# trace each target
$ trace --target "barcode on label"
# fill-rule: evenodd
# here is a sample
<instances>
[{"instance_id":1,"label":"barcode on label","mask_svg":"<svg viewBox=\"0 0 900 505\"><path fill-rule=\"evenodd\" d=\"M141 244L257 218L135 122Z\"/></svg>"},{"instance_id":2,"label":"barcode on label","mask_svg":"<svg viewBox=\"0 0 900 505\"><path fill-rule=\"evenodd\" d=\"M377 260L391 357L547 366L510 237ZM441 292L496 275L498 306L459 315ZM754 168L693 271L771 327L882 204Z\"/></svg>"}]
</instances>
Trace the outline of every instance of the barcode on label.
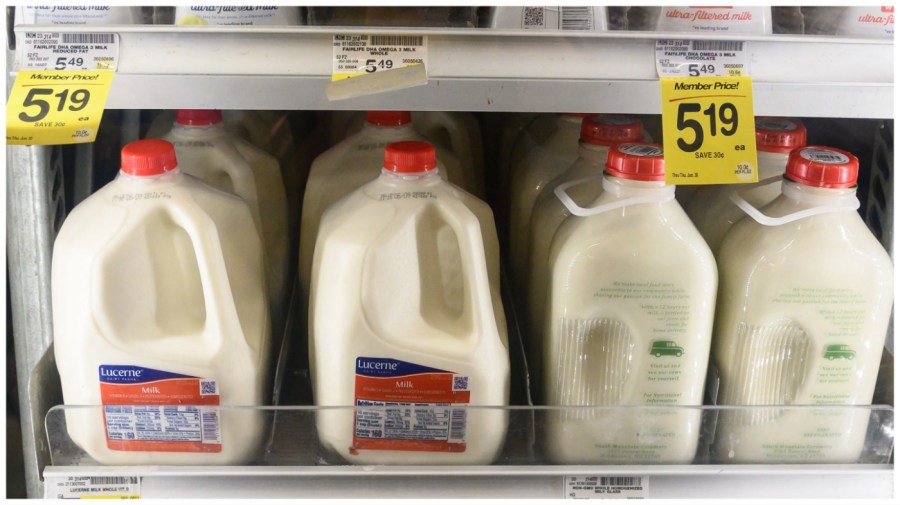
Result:
<instances>
[{"instance_id":1,"label":"barcode on label","mask_svg":"<svg viewBox=\"0 0 900 505\"><path fill-rule=\"evenodd\" d=\"M641 477L599 477L599 484L603 486L627 486L632 487L641 486L643 478Z\"/></svg>"},{"instance_id":2,"label":"barcode on label","mask_svg":"<svg viewBox=\"0 0 900 505\"><path fill-rule=\"evenodd\" d=\"M466 425L467 412L463 409L452 409L451 414L449 434L448 441L465 441Z\"/></svg>"},{"instance_id":3,"label":"barcode on label","mask_svg":"<svg viewBox=\"0 0 900 505\"><path fill-rule=\"evenodd\" d=\"M424 46L424 36L392 35L372 35L369 40L370 45L381 46L389 45L392 46Z\"/></svg>"},{"instance_id":4,"label":"barcode on label","mask_svg":"<svg viewBox=\"0 0 900 505\"><path fill-rule=\"evenodd\" d=\"M593 7L560 7L560 28L564 30L593 30Z\"/></svg>"},{"instance_id":5,"label":"barcode on label","mask_svg":"<svg viewBox=\"0 0 900 505\"><path fill-rule=\"evenodd\" d=\"M707 40L695 40L691 42L691 50L696 51L743 51L743 41L729 41Z\"/></svg>"},{"instance_id":6,"label":"barcode on label","mask_svg":"<svg viewBox=\"0 0 900 505\"><path fill-rule=\"evenodd\" d=\"M523 13L522 26L525 28L534 28L539 27L541 28L545 26L545 7L523 7Z\"/></svg>"},{"instance_id":7,"label":"barcode on label","mask_svg":"<svg viewBox=\"0 0 900 505\"><path fill-rule=\"evenodd\" d=\"M658 147L654 146L627 144L619 147L619 151L632 155L641 156L659 156L663 155L663 150Z\"/></svg>"},{"instance_id":8,"label":"barcode on label","mask_svg":"<svg viewBox=\"0 0 900 505\"><path fill-rule=\"evenodd\" d=\"M209 410L205 409L201 411L201 435L203 443L216 444L222 444L219 426L219 415L218 410Z\"/></svg>"},{"instance_id":9,"label":"barcode on label","mask_svg":"<svg viewBox=\"0 0 900 505\"><path fill-rule=\"evenodd\" d=\"M809 156L815 160L813 161L830 162L834 162L838 163L843 162L845 158L842 156L837 155L819 154L816 154Z\"/></svg>"},{"instance_id":10,"label":"barcode on label","mask_svg":"<svg viewBox=\"0 0 900 505\"><path fill-rule=\"evenodd\" d=\"M97 44L110 44L115 43L115 34L91 33L62 33L62 43Z\"/></svg>"},{"instance_id":11,"label":"barcode on label","mask_svg":"<svg viewBox=\"0 0 900 505\"><path fill-rule=\"evenodd\" d=\"M215 380L200 380L200 395L214 395L218 394L217 383Z\"/></svg>"},{"instance_id":12,"label":"barcode on label","mask_svg":"<svg viewBox=\"0 0 900 505\"><path fill-rule=\"evenodd\" d=\"M134 484L138 484L138 477L134 476L130 477L124 477L98 476L96 477L88 477L88 481L90 485L113 485Z\"/></svg>"}]
</instances>

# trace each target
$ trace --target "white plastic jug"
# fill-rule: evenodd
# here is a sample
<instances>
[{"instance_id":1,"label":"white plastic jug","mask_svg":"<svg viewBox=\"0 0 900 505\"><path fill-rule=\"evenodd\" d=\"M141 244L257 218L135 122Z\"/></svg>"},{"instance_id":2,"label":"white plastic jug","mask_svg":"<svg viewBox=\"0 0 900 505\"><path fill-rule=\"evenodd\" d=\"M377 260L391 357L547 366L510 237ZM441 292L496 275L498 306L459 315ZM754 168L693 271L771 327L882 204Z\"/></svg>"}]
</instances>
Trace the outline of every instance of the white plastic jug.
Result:
<instances>
[{"instance_id":1,"label":"white plastic jug","mask_svg":"<svg viewBox=\"0 0 900 505\"><path fill-rule=\"evenodd\" d=\"M171 143L156 139L133 142L122 149L122 169L117 178L80 203L65 220L55 242L52 266L52 294L55 356L66 405L104 405L103 410L70 407L66 411L67 429L71 439L101 464L118 465L176 464L180 465L247 464L261 449L264 421L256 411L222 409L218 406L257 406L265 403L269 330L261 242L246 202L180 172Z\"/></svg>"},{"instance_id":2,"label":"white plastic jug","mask_svg":"<svg viewBox=\"0 0 900 505\"><path fill-rule=\"evenodd\" d=\"M87 5L58 5L28 6L16 5L15 10L15 24L88 25L140 24L144 22L141 7L122 7Z\"/></svg>"},{"instance_id":3,"label":"white plastic jug","mask_svg":"<svg viewBox=\"0 0 900 505\"><path fill-rule=\"evenodd\" d=\"M596 31L607 31L606 7L577 6L561 7L556 6L538 7L534 6L528 7L496 6L491 8L489 26L495 29L557 30Z\"/></svg>"},{"instance_id":4,"label":"white plastic jug","mask_svg":"<svg viewBox=\"0 0 900 505\"><path fill-rule=\"evenodd\" d=\"M288 212L285 188L282 180L278 162L275 158L228 131L222 121L222 114L217 110L182 109L177 111L175 123L164 139L169 141L175 146L182 172L199 178L212 185L241 197L249 204L254 220L263 239L267 286L275 323L279 325L287 304L288 276Z\"/></svg>"},{"instance_id":5,"label":"white plastic jug","mask_svg":"<svg viewBox=\"0 0 900 505\"><path fill-rule=\"evenodd\" d=\"M411 122L411 114L407 111L368 111L366 115L366 123L362 129L326 151L313 162L305 191L301 216L299 266L301 287L308 293L312 260L320 219L325 210L331 205L378 176L383 160L385 146L390 143L402 141L426 141L424 137L415 130ZM435 146L441 175L454 184L460 185L464 183L462 165L452 153L440 146Z\"/></svg>"},{"instance_id":6,"label":"white plastic jug","mask_svg":"<svg viewBox=\"0 0 900 505\"><path fill-rule=\"evenodd\" d=\"M727 34L772 34L772 18L771 7L753 6L708 6L698 7L676 6L661 7L656 27L657 31Z\"/></svg>"},{"instance_id":7,"label":"white plastic jug","mask_svg":"<svg viewBox=\"0 0 900 505\"><path fill-rule=\"evenodd\" d=\"M183 5L175 7L175 25L236 25L240 26L289 25L301 25L300 7L278 6L219 6L201 5L187 6Z\"/></svg>"},{"instance_id":8,"label":"white plastic jug","mask_svg":"<svg viewBox=\"0 0 900 505\"><path fill-rule=\"evenodd\" d=\"M746 215L730 199L730 193L740 190L755 207L764 207L782 193L779 186L772 183L774 178L780 179L784 173L789 153L795 148L806 144L806 129L801 123L787 118L767 117L759 117L755 119L759 182L751 184L719 185L702 186L696 189L686 210L689 216L714 253L718 252L722 240L731 226Z\"/></svg>"},{"instance_id":9,"label":"white plastic jug","mask_svg":"<svg viewBox=\"0 0 900 505\"><path fill-rule=\"evenodd\" d=\"M414 129L427 140L452 152L460 162L461 170L457 181L453 181L467 191L481 198L484 194L484 153L479 122L472 113L455 111L451 112L439 111L412 111L410 115ZM362 111L332 111L329 116L332 145L336 144L349 136L359 132L366 124L366 113Z\"/></svg>"},{"instance_id":10,"label":"white plastic jug","mask_svg":"<svg viewBox=\"0 0 900 505\"><path fill-rule=\"evenodd\" d=\"M507 413L504 409L481 409L465 407L508 405L509 359L504 315L499 292L499 248L489 206L439 177L433 146L423 142L399 142L386 146L382 174L329 208L323 217L315 251L309 321L311 369L315 403L320 406L357 406L351 410L318 410L317 427L321 443L352 463L381 464L488 464L497 456L506 433Z\"/></svg>"},{"instance_id":11,"label":"white plastic jug","mask_svg":"<svg viewBox=\"0 0 900 505\"><path fill-rule=\"evenodd\" d=\"M574 162L577 158L582 119L590 115L585 113L566 113L540 117L530 124L516 142L511 159L509 189L509 223L508 234L510 251L527 251L527 229L538 186L542 188L544 184ZM525 294L525 278L527 267L527 256L518 253L509 255L510 278L515 292Z\"/></svg>"},{"instance_id":12,"label":"white plastic jug","mask_svg":"<svg viewBox=\"0 0 900 505\"><path fill-rule=\"evenodd\" d=\"M893 274L890 258L857 213L856 185L859 161L849 152L827 147L811 146L796 148L790 155L780 197L761 209L754 208L737 192L732 199L751 215L735 224L725 237L719 253L720 286L713 351L720 379L718 404L726 405L865 405L871 403L892 306ZM715 450L721 459L736 462L855 462L861 452L869 416L868 411L855 410L826 414L771 409L755 414L722 412L718 421Z\"/></svg>"},{"instance_id":13,"label":"white plastic jug","mask_svg":"<svg viewBox=\"0 0 900 505\"><path fill-rule=\"evenodd\" d=\"M619 115L594 115L583 118L577 158L573 164L544 184L536 199L530 219L527 250L518 250L518 254L527 256L528 265L526 280L528 299L526 314L533 334L526 336L529 373L540 380L541 375L541 338L546 308L547 283L549 272L549 257L551 242L558 228L570 214L565 206L554 193L555 187L577 181L577 185L570 187L567 192L580 205L589 205L602 191L601 177L606 163L607 155L611 145L625 141L637 141L643 137L643 126L640 120L632 117Z\"/></svg>"},{"instance_id":14,"label":"white plastic jug","mask_svg":"<svg viewBox=\"0 0 900 505\"><path fill-rule=\"evenodd\" d=\"M613 410L574 408L550 414L548 421L548 453L554 461L568 463L690 463L695 455L701 423L701 410L667 407L701 405L709 355L717 279L716 268L712 253L674 198L674 187L665 185L662 147L654 144L624 143L610 149L601 193L588 208L579 205L567 194L570 184L556 187L555 192L573 214L560 227L552 243L544 340L544 394L547 404L572 407L644 405L658 407L650 416L643 410L623 408Z\"/></svg>"}]
</instances>

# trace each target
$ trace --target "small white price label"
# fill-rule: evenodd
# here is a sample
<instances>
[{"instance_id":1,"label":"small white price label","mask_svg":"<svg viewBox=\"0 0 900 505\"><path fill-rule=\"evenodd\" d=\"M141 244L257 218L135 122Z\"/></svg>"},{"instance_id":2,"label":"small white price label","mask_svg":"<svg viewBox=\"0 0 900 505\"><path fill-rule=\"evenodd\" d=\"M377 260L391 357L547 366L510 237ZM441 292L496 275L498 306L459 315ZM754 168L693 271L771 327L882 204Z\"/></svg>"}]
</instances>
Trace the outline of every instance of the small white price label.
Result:
<instances>
[{"instance_id":1,"label":"small white price label","mask_svg":"<svg viewBox=\"0 0 900 505\"><path fill-rule=\"evenodd\" d=\"M91 475L79 475L77 476L49 476L45 478L44 499L89 499L93 498L114 499L141 499L141 478L137 476Z\"/></svg>"},{"instance_id":2,"label":"small white price label","mask_svg":"<svg viewBox=\"0 0 900 505\"><path fill-rule=\"evenodd\" d=\"M667 77L684 76L689 77L712 76L742 76L750 74L749 61L744 41L716 40L656 40L656 56L657 72L660 77Z\"/></svg>"},{"instance_id":3,"label":"small white price label","mask_svg":"<svg viewBox=\"0 0 900 505\"><path fill-rule=\"evenodd\" d=\"M39 70L116 70L119 56L119 37L117 33L61 33L57 32L25 31L18 40L18 60L20 69Z\"/></svg>"},{"instance_id":4,"label":"small white price label","mask_svg":"<svg viewBox=\"0 0 900 505\"><path fill-rule=\"evenodd\" d=\"M648 475L636 476L612 476L582 475L574 476L570 475L564 477L565 484L564 489L566 499L645 499L649 498L649 483L650 479Z\"/></svg>"},{"instance_id":5,"label":"small white price label","mask_svg":"<svg viewBox=\"0 0 900 505\"><path fill-rule=\"evenodd\" d=\"M387 70L403 68L414 65L427 65L427 37L422 35L401 35L397 34L383 35L342 35L336 34L333 38L333 59L332 82L348 78Z\"/></svg>"}]
</instances>

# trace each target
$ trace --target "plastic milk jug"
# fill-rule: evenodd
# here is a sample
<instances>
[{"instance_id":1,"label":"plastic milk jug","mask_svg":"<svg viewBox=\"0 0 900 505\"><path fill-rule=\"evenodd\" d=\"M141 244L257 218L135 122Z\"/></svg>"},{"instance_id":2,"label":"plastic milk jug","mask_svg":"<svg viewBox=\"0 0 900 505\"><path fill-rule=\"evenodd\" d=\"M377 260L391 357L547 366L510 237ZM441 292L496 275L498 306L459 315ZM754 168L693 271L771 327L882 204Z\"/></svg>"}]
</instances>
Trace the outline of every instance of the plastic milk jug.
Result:
<instances>
[{"instance_id":1,"label":"plastic milk jug","mask_svg":"<svg viewBox=\"0 0 900 505\"><path fill-rule=\"evenodd\" d=\"M694 192L690 202L686 209L689 216L714 253L718 252L722 239L733 224L746 215L741 209L734 205L729 196L732 192L740 190L753 205L758 208L765 206L781 194L781 187L773 182L780 181L784 173L789 154L794 148L806 145L806 129L801 123L787 118L769 117L759 117L755 119L757 153L759 172L759 182L752 184L720 185L701 186Z\"/></svg>"},{"instance_id":2,"label":"plastic milk jug","mask_svg":"<svg viewBox=\"0 0 900 505\"><path fill-rule=\"evenodd\" d=\"M602 192L602 175L610 146L616 143L640 140L643 135L643 124L636 118L620 115L594 115L583 118L577 159L571 166L544 185L537 198L531 215L529 229L529 242L527 252L519 250L518 254L527 254L529 267L526 279L528 290L527 316L534 334L527 336L527 349L530 373L539 379L541 375L541 337L546 307L546 292L549 267L548 262L551 243L558 228L570 214L568 210L554 193L555 187L573 182L579 182L566 191L581 205L589 205Z\"/></svg>"},{"instance_id":3,"label":"plastic milk jug","mask_svg":"<svg viewBox=\"0 0 900 505\"><path fill-rule=\"evenodd\" d=\"M142 24L144 20L141 7L122 7L87 5L61 5L25 6L17 5L15 9L15 24L88 25Z\"/></svg>"},{"instance_id":4,"label":"plastic milk jug","mask_svg":"<svg viewBox=\"0 0 900 505\"><path fill-rule=\"evenodd\" d=\"M791 151L780 196L762 209L756 209L737 193L732 198L751 216L736 223L724 238L719 254L720 284L713 353L720 380L718 404L726 405L866 405L871 403L892 306L893 278L891 259L855 210L860 206L855 195L859 161L849 152L827 147L807 146ZM831 463L856 461L863 447L870 412L851 409L826 412L771 409L744 412L720 412L715 447L720 459L737 462L802 462Z\"/></svg>"},{"instance_id":5,"label":"plastic milk jug","mask_svg":"<svg viewBox=\"0 0 900 505\"><path fill-rule=\"evenodd\" d=\"M335 145L315 159L311 168L305 191L301 216L299 266L301 286L305 289L309 288L312 259L321 216L328 207L378 176L383 160L385 146L390 143L408 140L425 141L424 137L415 130L411 122L411 114L407 111L367 111L365 125L361 130ZM450 151L435 145L441 175L459 186L461 182L462 165Z\"/></svg>"},{"instance_id":6,"label":"plastic milk jug","mask_svg":"<svg viewBox=\"0 0 900 505\"><path fill-rule=\"evenodd\" d=\"M266 271L266 282L273 314L281 316L285 309L288 289L288 214L285 188L281 175L278 162L275 158L228 131L223 124L221 111L215 110L201 110L183 109L177 111L175 123L164 139L170 141L175 147L182 171L223 190L237 194L249 204L252 215L263 240Z\"/></svg>"},{"instance_id":7,"label":"plastic milk jug","mask_svg":"<svg viewBox=\"0 0 900 505\"><path fill-rule=\"evenodd\" d=\"M657 31L730 34L772 34L772 20L771 7L755 6L706 6L700 7L668 6L661 8L657 22Z\"/></svg>"},{"instance_id":8,"label":"plastic milk jug","mask_svg":"<svg viewBox=\"0 0 900 505\"><path fill-rule=\"evenodd\" d=\"M197 5L193 6L176 6L175 11L175 25L229 25L250 26L279 25L302 25L300 7L277 6L222 6Z\"/></svg>"},{"instance_id":9,"label":"plastic milk jug","mask_svg":"<svg viewBox=\"0 0 900 505\"><path fill-rule=\"evenodd\" d=\"M497 456L505 436L507 416L505 409L476 407L508 404L509 374L508 344L499 288L499 248L489 206L439 177L433 147L425 142L400 142L386 146L382 174L329 208L323 216L315 251L310 306L310 354L315 403L320 406L355 406L355 409L317 411L317 428L321 443L354 464L488 464Z\"/></svg>"},{"instance_id":10,"label":"plastic milk jug","mask_svg":"<svg viewBox=\"0 0 900 505\"><path fill-rule=\"evenodd\" d=\"M527 234L532 208L538 193L547 182L573 163L578 158L578 142L580 135L582 119L590 114L576 113L568 113L540 117L531 124L517 141L510 168L509 199L510 203L509 218L509 251L527 251ZM527 258L524 254L511 254L509 259L510 273L514 291L524 293Z\"/></svg>"},{"instance_id":11,"label":"plastic milk jug","mask_svg":"<svg viewBox=\"0 0 900 505\"><path fill-rule=\"evenodd\" d=\"M490 28L501 29L552 30L607 31L606 7L577 7L571 6L565 7L550 6L546 7L536 6L526 7L496 6L491 9Z\"/></svg>"},{"instance_id":12,"label":"plastic milk jug","mask_svg":"<svg viewBox=\"0 0 900 505\"><path fill-rule=\"evenodd\" d=\"M414 111L410 113L413 128L428 141L451 151L460 162L461 172L454 182L467 191L480 197L484 196L484 156L480 125L477 119L472 113L455 111L451 112L439 111ZM329 114L332 143L336 144L347 137L360 131L366 123L366 114L361 111L333 111Z\"/></svg>"},{"instance_id":13,"label":"plastic milk jug","mask_svg":"<svg viewBox=\"0 0 900 505\"><path fill-rule=\"evenodd\" d=\"M572 214L560 227L552 243L544 342L546 404L570 407L548 414L548 454L554 461L577 464L598 463L691 463L696 451L701 423L701 410L672 407L701 405L709 354L717 280L716 266L711 251L674 198L674 187L665 185L662 147L654 144L625 143L609 149L602 193L587 207L580 206L567 194L568 184L554 190ZM647 407L608 409L612 406L643 406Z\"/></svg>"},{"instance_id":14,"label":"plastic milk jug","mask_svg":"<svg viewBox=\"0 0 900 505\"><path fill-rule=\"evenodd\" d=\"M55 242L52 267L52 294L55 355L66 405L96 405L104 408L67 408L66 421L70 438L102 465L196 465L249 463L261 448L264 424L259 414L248 409L230 409L218 407L264 405L267 370L269 323L263 270L262 245L247 204L238 197L221 191L179 171L171 143L153 138L130 143L123 148L121 171L117 178L80 203L66 219Z\"/></svg>"},{"instance_id":15,"label":"plastic milk jug","mask_svg":"<svg viewBox=\"0 0 900 505\"><path fill-rule=\"evenodd\" d=\"M836 34L843 36L894 38L894 6L868 6L866 7L846 7L836 27Z\"/></svg>"}]
</instances>

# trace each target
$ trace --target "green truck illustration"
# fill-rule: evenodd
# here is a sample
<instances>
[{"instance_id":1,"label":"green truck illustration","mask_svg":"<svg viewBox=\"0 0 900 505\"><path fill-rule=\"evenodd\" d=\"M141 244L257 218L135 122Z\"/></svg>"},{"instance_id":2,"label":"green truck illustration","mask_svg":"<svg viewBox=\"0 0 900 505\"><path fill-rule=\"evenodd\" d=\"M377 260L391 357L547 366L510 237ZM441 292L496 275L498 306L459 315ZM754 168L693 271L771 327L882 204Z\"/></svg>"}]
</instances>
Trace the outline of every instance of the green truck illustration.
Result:
<instances>
[{"instance_id":1,"label":"green truck illustration","mask_svg":"<svg viewBox=\"0 0 900 505\"><path fill-rule=\"evenodd\" d=\"M684 349L675 342L670 340L657 340L652 342L650 352L650 354L656 357L660 357L664 355L669 355L679 357L683 355Z\"/></svg>"},{"instance_id":2,"label":"green truck illustration","mask_svg":"<svg viewBox=\"0 0 900 505\"><path fill-rule=\"evenodd\" d=\"M856 352L847 345L843 344L833 344L825 346L824 357L829 360L842 359L846 359L850 360L854 359Z\"/></svg>"}]
</instances>

